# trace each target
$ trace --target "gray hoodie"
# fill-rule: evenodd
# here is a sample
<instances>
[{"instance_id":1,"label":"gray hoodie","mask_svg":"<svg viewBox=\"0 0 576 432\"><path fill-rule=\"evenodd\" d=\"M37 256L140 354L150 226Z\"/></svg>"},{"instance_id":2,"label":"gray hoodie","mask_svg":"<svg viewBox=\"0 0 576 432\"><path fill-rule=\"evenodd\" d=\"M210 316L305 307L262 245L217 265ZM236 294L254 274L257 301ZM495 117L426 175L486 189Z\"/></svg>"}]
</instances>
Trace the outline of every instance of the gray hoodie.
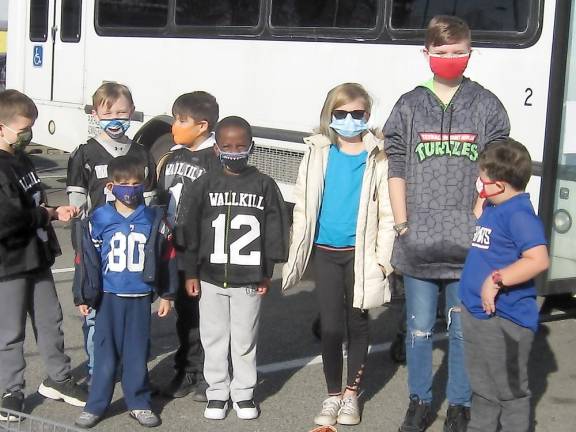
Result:
<instances>
[{"instance_id":1,"label":"gray hoodie","mask_svg":"<svg viewBox=\"0 0 576 432\"><path fill-rule=\"evenodd\" d=\"M475 184L478 175L477 158L486 145L509 135L510 125L506 110L496 96L476 82L464 79L449 105L445 106L430 89L420 86L402 96L398 101L384 127L385 149L389 159L389 178L398 177L406 179L406 200L409 229L395 241L391 264L400 272L417 278L434 279L459 279L471 240L476 220L473 209L477 196Z\"/></svg>"}]
</instances>

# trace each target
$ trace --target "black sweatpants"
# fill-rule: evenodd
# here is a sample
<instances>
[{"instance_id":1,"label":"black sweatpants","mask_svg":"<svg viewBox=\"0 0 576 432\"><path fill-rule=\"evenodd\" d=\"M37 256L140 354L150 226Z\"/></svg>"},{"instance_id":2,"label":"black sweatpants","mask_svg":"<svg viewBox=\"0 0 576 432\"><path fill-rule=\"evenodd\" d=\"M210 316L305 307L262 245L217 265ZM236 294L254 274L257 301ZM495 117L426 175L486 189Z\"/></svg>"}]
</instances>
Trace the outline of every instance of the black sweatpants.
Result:
<instances>
[{"instance_id":1,"label":"black sweatpants","mask_svg":"<svg viewBox=\"0 0 576 432\"><path fill-rule=\"evenodd\" d=\"M185 284L184 277L181 277L181 283L175 299L175 309L177 313L176 328L179 341L179 347L174 358L176 370L198 375L196 379L204 380L203 373L204 353L200 338L199 325L199 298L188 296L185 289Z\"/></svg>"},{"instance_id":2,"label":"black sweatpants","mask_svg":"<svg viewBox=\"0 0 576 432\"><path fill-rule=\"evenodd\" d=\"M354 279L354 251L332 251L315 246L314 253L314 260L316 291L319 306L321 323L323 367L329 395L341 394L342 388L343 358L342 345L346 331L348 336L347 387L355 390L360 386L366 360L369 342L369 319L367 311L353 307Z\"/></svg>"}]
</instances>

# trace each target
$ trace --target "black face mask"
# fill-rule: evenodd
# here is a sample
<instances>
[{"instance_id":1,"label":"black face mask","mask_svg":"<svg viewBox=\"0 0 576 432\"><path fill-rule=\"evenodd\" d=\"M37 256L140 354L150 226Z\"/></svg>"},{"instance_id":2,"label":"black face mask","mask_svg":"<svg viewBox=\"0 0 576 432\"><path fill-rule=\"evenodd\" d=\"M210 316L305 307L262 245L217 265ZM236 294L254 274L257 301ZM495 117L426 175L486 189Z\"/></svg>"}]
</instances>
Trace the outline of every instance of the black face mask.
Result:
<instances>
[{"instance_id":1,"label":"black face mask","mask_svg":"<svg viewBox=\"0 0 576 432\"><path fill-rule=\"evenodd\" d=\"M249 149L245 151L240 153L226 152L219 150L219 158L223 166L224 166L232 172L236 173L240 173L246 169L248 165L248 160L253 147L253 143Z\"/></svg>"}]
</instances>

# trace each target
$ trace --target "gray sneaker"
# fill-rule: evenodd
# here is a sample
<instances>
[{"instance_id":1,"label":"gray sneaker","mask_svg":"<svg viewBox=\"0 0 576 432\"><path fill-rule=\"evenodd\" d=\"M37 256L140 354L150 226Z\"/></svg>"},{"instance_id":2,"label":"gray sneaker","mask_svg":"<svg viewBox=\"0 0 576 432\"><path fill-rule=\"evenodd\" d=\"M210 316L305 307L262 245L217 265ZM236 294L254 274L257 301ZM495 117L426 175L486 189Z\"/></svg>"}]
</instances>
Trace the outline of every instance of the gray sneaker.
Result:
<instances>
[{"instance_id":1,"label":"gray sneaker","mask_svg":"<svg viewBox=\"0 0 576 432\"><path fill-rule=\"evenodd\" d=\"M129 415L138 422L142 426L150 428L160 426L161 422L160 418L153 412L150 410L132 410Z\"/></svg>"},{"instance_id":2,"label":"gray sneaker","mask_svg":"<svg viewBox=\"0 0 576 432\"><path fill-rule=\"evenodd\" d=\"M93 427L99 422L101 418L98 416L85 411L83 411L77 418L75 421L75 425L80 428L84 429L88 429Z\"/></svg>"},{"instance_id":3,"label":"gray sneaker","mask_svg":"<svg viewBox=\"0 0 576 432\"><path fill-rule=\"evenodd\" d=\"M329 426L336 424L341 405L342 399L338 396L333 396L324 400L322 404L322 408L320 412L314 419L315 424L323 426Z\"/></svg>"},{"instance_id":4,"label":"gray sneaker","mask_svg":"<svg viewBox=\"0 0 576 432\"><path fill-rule=\"evenodd\" d=\"M360 413L357 396L349 396L342 399L341 407L337 417L337 423L343 425L356 425L360 423Z\"/></svg>"}]
</instances>

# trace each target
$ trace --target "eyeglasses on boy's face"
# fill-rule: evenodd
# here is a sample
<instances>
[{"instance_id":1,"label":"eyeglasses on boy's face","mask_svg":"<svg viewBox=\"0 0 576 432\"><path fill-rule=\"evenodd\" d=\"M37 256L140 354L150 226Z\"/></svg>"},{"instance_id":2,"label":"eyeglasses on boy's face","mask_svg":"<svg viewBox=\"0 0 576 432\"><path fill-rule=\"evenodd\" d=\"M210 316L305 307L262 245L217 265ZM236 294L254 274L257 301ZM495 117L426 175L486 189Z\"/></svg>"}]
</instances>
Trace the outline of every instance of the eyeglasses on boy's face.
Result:
<instances>
[{"instance_id":1,"label":"eyeglasses on boy's face","mask_svg":"<svg viewBox=\"0 0 576 432\"><path fill-rule=\"evenodd\" d=\"M333 110L332 115L337 119L345 119L349 113L353 119L358 120L362 119L365 116L366 112L365 110L355 110L351 111L341 110Z\"/></svg>"}]
</instances>

